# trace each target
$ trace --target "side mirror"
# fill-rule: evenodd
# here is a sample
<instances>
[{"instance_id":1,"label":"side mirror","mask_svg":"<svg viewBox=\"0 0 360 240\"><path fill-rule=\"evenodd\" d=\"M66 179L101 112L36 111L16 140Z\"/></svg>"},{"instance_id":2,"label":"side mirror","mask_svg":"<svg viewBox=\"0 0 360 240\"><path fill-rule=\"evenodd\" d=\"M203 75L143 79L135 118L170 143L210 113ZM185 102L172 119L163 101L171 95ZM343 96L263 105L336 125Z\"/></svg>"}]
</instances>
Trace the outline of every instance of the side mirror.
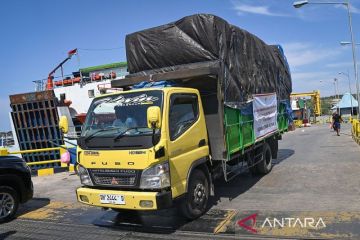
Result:
<instances>
[{"instance_id":1,"label":"side mirror","mask_svg":"<svg viewBox=\"0 0 360 240\"><path fill-rule=\"evenodd\" d=\"M161 126L161 114L160 107L156 106L152 106L147 109L147 122L148 128L155 129L159 129Z\"/></svg>"},{"instance_id":2,"label":"side mirror","mask_svg":"<svg viewBox=\"0 0 360 240\"><path fill-rule=\"evenodd\" d=\"M59 127L62 132L66 134L67 132L68 134L69 129L68 120L66 116L61 116L60 119L59 123Z\"/></svg>"}]
</instances>

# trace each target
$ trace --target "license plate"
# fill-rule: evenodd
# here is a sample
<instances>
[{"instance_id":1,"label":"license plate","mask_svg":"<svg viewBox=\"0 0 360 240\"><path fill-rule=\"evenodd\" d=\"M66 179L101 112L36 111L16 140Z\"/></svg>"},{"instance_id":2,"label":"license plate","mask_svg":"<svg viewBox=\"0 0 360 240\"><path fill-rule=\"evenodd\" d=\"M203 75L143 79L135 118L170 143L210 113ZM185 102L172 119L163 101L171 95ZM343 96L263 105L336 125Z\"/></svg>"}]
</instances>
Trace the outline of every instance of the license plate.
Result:
<instances>
[{"instance_id":1,"label":"license plate","mask_svg":"<svg viewBox=\"0 0 360 240\"><path fill-rule=\"evenodd\" d=\"M123 205L125 204L125 200L123 195L104 194L100 194L100 202L104 204L112 204Z\"/></svg>"}]
</instances>

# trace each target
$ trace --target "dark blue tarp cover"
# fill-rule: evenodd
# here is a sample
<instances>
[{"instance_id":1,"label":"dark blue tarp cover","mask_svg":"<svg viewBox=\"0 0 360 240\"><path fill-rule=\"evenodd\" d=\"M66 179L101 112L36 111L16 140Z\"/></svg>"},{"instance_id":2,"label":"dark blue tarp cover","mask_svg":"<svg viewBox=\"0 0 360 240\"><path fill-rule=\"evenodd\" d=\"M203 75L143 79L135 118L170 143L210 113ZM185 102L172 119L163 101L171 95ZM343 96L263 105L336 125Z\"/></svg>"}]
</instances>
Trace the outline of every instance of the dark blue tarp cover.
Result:
<instances>
[{"instance_id":1,"label":"dark blue tarp cover","mask_svg":"<svg viewBox=\"0 0 360 240\"><path fill-rule=\"evenodd\" d=\"M220 84L225 103L245 103L253 94L270 93L276 93L279 99L289 99L292 88L290 70L282 49L279 45L268 45L260 39L247 31L230 24L220 17L208 14L195 14L171 23L133 33L126 36L126 49L128 69L131 76L142 76L173 71L175 66L185 66L191 64L219 61L220 67L217 80ZM203 84L209 84L205 78Z\"/></svg>"}]
</instances>

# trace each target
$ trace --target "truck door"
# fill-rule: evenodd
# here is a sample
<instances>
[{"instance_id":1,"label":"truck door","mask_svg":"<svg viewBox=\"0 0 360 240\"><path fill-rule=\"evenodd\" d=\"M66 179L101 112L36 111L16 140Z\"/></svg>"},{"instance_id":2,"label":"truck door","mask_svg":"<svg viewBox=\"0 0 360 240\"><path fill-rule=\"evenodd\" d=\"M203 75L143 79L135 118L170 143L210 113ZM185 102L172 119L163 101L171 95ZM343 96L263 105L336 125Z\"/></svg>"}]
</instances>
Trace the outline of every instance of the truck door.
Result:
<instances>
[{"instance_id":1,"label":"truck door","mask_svg":"<svg viewBox=\"0 0 360 240\"><path fill-rule=\"evenodd\" d=\"M203 157L208 155L207 139L204 115L201 107L198 95L194 93L174 93L170 95L170 103L168 123L169 130L168 131L170 140L168 144L170 165L173 198L186 192L186 181L189 170L193 162Z\"/></svg>"}]
</instances>

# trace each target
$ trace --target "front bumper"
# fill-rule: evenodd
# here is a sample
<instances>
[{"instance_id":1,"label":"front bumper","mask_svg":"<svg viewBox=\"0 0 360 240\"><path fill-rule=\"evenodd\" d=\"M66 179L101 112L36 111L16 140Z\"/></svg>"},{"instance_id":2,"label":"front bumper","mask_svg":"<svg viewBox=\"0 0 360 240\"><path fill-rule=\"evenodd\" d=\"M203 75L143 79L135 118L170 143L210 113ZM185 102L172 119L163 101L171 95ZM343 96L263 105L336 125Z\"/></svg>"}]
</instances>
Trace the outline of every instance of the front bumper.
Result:
<instances>
[{"instance_id":1,"label":"front bumper","mask_svg":"<svg viewBox=\"0 0 360 240\"><path fill-rule=\"evenodd\" d=\"M145 210L155 210L167 208L171 207L173 202L171 192L140 192L115 190L111 190L97 189L85 187L81 187L76 190L77 196L78 201L85 204L101 207L122 209ZM125 204L120 205L116 204L105 204L100 202L100 194L114 194L123 195L125 200ZM140 206L140 201L153 201L153 207L144 207Z\"/></svg>"}]
</instances>

